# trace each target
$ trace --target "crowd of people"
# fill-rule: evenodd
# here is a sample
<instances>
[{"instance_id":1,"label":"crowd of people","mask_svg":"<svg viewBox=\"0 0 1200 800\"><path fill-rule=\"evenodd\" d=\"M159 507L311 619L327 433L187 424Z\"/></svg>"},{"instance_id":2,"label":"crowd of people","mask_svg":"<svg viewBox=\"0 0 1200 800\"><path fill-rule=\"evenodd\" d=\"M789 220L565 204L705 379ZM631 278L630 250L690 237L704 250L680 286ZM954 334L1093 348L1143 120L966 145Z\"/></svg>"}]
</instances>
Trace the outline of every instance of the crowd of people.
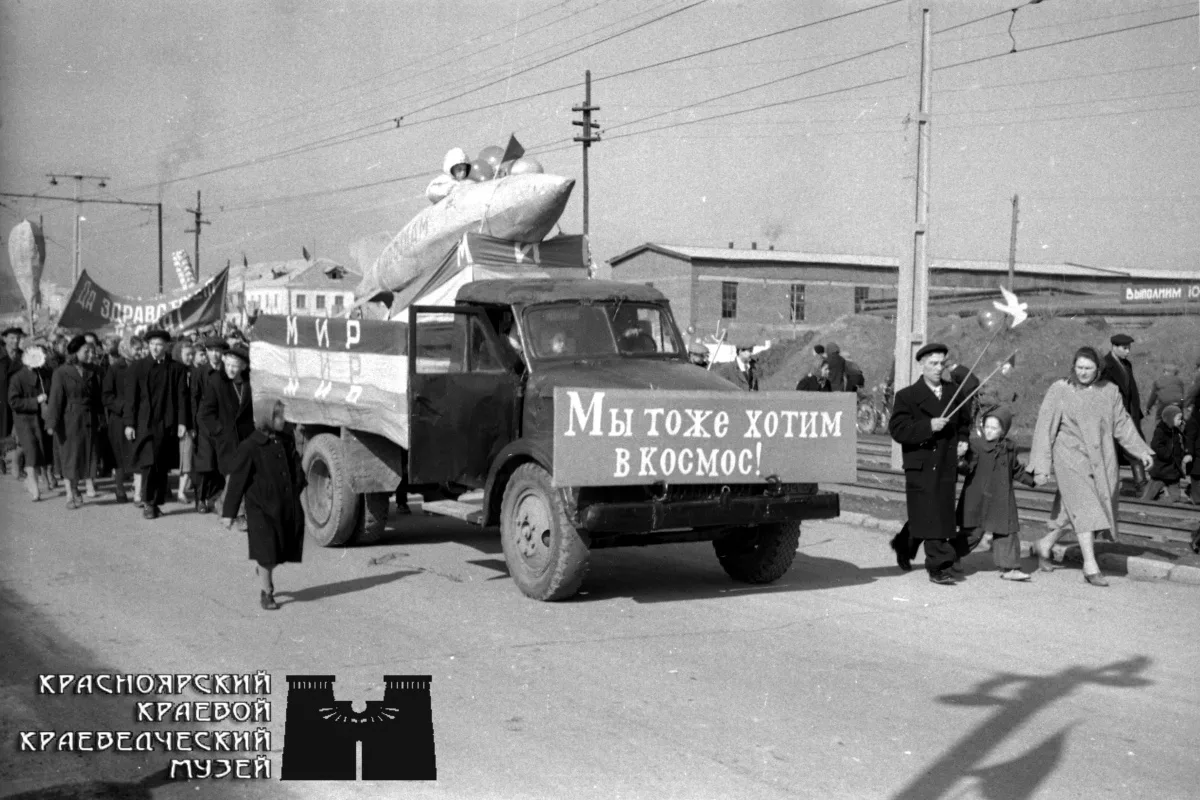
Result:
<instances>
[{"instance_id":1,"label":"crowd of people","mask_svg":"<svg viewBox=\"0 0 1200 800\"><path fill-rule=\"evenodd\" d=\"M99 497L96 481L112 476L111 490L117 503L133 502L145 520L158 519L171 498L201 514L218 514L227 529L237 524L248 533L250 558L257 562L261 578L260 601L263 608L276 609L272 573L276 564L300 560L304 513L298 511L304 481L294 447L284 429L282 408L269 407L256 416L251 392L249 346L241 333L173 339L165 330L151 330L141 336L99 338L93 333L23 343L25 332L15 326L4 331L4 350L0 366L5 470L21 480L34 503L63 489L68 508L82 509L86 499ZM171 489L172 472L178 472L178 485Z\"/></svg>"}]
</instances>

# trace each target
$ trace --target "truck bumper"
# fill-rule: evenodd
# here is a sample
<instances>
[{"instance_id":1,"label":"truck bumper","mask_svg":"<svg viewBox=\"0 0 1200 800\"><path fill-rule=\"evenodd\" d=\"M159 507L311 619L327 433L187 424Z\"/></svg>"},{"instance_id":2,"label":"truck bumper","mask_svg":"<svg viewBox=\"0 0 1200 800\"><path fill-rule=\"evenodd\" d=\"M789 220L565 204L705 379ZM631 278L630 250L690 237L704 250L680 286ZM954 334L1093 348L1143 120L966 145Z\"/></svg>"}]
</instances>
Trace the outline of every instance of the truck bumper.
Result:
<instances>
[{"instance_id":1,"label":"truck bumper","mask_svg":"<svg viewBox=\"0 0 1200 800\"><path fill-rule=\"evenodd\" d=\"M817 492L812 494L750 497L667 502L652 501L633 503L593 503L579 513L579 528L596 533L650 533L666 529L708 528L755 525L837 517L840 513L839 495L832 492Z\"/></svg>"}]
</instances>

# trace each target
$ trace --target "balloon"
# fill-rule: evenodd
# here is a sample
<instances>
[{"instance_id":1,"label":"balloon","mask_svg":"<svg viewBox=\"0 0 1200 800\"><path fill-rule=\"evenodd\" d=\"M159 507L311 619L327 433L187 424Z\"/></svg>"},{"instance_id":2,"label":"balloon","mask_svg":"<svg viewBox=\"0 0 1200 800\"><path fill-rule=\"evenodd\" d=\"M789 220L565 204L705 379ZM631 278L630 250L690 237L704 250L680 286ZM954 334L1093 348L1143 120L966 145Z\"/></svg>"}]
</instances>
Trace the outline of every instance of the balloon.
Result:
<instances>
[{"instance_id":1,"label":"balloon","mask_svg":"<svg viewBox=\"0 0 1200 800\"><path fill-rule=\"evenodd\" d=\"M529 157L522 157L511 164L509 171L510 175L541 173L545 172L542 166L538 161Z\"/></svg>"},{"instance_id":2,"label":"balloon","mask_svg":"<svg viewBox=\"0 0 1200 800\"><path fill-rule=\"evenodd\" d=\"M477 159L471 162L471 167L469 177L472 180L479 182L490 180L494 177L495 173L493 165L481 159Z\"/></svg>"},{"instance_id":3,"label":"balloon","mask_svg":"<svg viewBox=\"0 0 1200 800\"><path fill-rule=\"evenodd\" d=\"M478 160L489 164L494 170L501 163L504 153L504 149L498 146L489 146L482 149L479 154Z\"/></svg>"},{"instance_id":4,"label":"balloon","mask_svg":"<svg viewBox=\"0 0 1200 800\"><path fill-rule=\"evenodd\" d=\"M690 335L694 334L695 333L695 329L694 325L689 325L686 330L686 332Z\"/></svg>"},{"instance_id":5,"label":"balloon","mask_svg":"<svg viewBox=\"0 0 1200 800\"><path fill-rule=\"evenodd\" d=\"M977 317L980 327L990 333L994 333L1004 325L1005 317L1001 312L991 309L986 309L979 312Z\"/></svg>"}]
</instances>

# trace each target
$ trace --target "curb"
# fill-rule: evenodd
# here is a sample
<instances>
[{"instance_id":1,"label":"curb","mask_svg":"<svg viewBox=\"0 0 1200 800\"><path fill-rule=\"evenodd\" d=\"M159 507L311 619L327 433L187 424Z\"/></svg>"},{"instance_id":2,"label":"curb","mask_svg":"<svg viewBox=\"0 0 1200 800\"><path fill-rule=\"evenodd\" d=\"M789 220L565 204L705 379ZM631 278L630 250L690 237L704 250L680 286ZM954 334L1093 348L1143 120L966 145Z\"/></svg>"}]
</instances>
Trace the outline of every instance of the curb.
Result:
<instances>
[{"instance_id":1,"label":"curb","mask_svg":"<svg viewBox=\"0 0 1200 800\"><path fill-rule=\"evenodd\" d=\"M1123 572L1129 579L1143 581L1163 581L1200 587L1200 567L1185 565L1177 565L1155 559L1111 553L1098 553L1097 562L1107 570L1118 574ZM859 512L842 511L840 516L831 520L877 530L896 531L901 525L900 521L879 518ZM1058 544L1051 549L1051 559L1057 563L1077 565L1081 563L1080 549L1077 544L1064 545ZM1021 541L1021 553L1023 558L1034 557L1032 542Z\"/></svg>"}]
</instances>

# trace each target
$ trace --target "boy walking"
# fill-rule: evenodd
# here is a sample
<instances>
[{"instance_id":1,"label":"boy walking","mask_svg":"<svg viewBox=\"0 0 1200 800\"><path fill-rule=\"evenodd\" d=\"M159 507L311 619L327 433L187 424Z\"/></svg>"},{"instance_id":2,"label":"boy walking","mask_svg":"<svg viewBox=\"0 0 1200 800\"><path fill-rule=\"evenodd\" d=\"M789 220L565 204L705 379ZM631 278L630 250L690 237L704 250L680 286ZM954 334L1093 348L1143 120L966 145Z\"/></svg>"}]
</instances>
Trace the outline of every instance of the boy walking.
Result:
<instances>
[{"instance_id":1,"label":"boy walking","mask_svg":"<svg viewBox=\"0 0 1200 800\"><path fill-rule=\"evenodd\" d=\"M1185 442L1184 444L1182 412L1177 405L1169 405L1163 410L1154 432L1151 444L1154 454L1154 463L1149 473L1150 479L1140 499L1144 502L1153 502L1161 491L1165 490L1169 501L1178 502L1182 500L1180 482L1184 474Z\"/></svg>"}]
</instances>

